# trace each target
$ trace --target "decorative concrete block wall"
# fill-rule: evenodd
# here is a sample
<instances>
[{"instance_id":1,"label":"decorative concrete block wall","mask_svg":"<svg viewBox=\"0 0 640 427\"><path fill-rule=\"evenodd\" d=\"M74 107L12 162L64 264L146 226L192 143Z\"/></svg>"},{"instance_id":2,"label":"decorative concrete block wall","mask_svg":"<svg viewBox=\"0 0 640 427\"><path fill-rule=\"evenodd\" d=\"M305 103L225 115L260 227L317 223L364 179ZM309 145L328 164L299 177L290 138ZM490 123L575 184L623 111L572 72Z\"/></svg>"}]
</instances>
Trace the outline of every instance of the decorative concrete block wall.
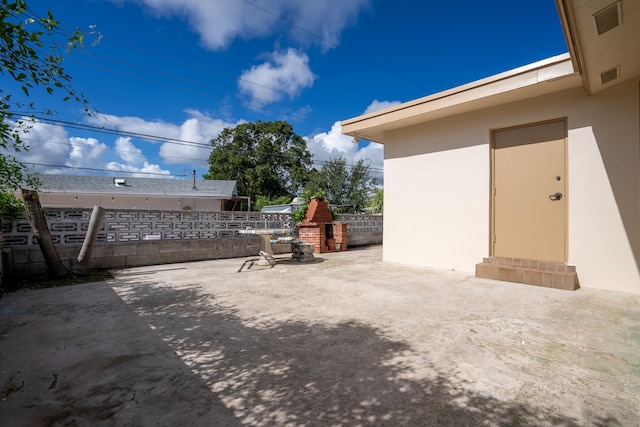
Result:
<instances>
[{"instance_id":1,"label":"decorative concrete block wall","mask_svg":"<svg viewBox=\"0 0 640 427\"><path fill-rule=\"evenodd\" d=\"M258 254L263 243L260 237L239 235L237 231L244 228L295 228L291 214L277 214L254 212L205 212L126 210L106 210L96 245L92 255L91 268L114 268L238 257L250 257ZM46 273L46 265L26 217L16 219L0 218L0 254L3 261L0 266L5 275L25 275ZM91 210L65 209L44 209L53 240L63 261L69 266L77 256L88 227ZM341 222L349 222L347 233L349 246L382 244L382 217L370 215L340 215ZM292 247L287 244L273 244L272 248L276 254L290 253ZM335 241L342 243L343 230L334 230Z\"/></svg>"},{"instance_id":2,"label":"decorative concrete block wall","mask_svg":"<svg viewBox=\"0 0 640 427\"><path fill-rule=\"evenodd\" d=\"M289 228L293 227L291 214L280 214L253 212L200 212L178 211L128 210L105 210L103 221L98 237L98 242L131 242L177 240L193 240L227 238L242 238L236 231L247 228L261 229L272 228ZM92 209L44 209L54 243L61 246L82 244L88 225ZM0 225L4 238L4 247L38 246L26 217L14 219L0 218Z\"/></svg>"}]
</instances>

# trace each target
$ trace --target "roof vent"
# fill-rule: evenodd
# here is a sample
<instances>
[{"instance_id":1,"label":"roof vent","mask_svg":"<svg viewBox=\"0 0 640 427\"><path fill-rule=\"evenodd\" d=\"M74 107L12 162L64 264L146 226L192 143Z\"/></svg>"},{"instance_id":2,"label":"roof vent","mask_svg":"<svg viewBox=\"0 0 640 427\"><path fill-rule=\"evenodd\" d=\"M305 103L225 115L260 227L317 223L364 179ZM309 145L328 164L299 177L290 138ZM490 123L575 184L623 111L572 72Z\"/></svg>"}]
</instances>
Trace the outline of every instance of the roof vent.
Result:
<instances>
[{"instance_id":1,"label":"roof vent","mask_svg":"<svg viewBox=\"0 0 640 427\"><path fill-rule=\"evenodd\" d=\"M127 186L126 179L120 178L115 178L114 177L113 182L116 187L125 187Z\"/></svg>"},{"instance_id":2,"label":"roof vent","mask_svg":"<svg viewBox=\"0 0 640 427\"><path fill-rule=\"evenodd\" d=\"M601 35L606 32L620 25L621 23L621 10L620 6L621 4L619 1L598 12L594 16L598 35Z\"/></svg>"},{"instance_id":3,"label":"roof vent","mask_svg":"<svg viewBox=\"0 0 640 427\"><path fill-rule=\"evenodd\" d=\"M619 70L618 66L608 70L601 73L600 72L601 82L603 85L615 80L618 79L619 75Z\"/></svg>"}]
</instances>

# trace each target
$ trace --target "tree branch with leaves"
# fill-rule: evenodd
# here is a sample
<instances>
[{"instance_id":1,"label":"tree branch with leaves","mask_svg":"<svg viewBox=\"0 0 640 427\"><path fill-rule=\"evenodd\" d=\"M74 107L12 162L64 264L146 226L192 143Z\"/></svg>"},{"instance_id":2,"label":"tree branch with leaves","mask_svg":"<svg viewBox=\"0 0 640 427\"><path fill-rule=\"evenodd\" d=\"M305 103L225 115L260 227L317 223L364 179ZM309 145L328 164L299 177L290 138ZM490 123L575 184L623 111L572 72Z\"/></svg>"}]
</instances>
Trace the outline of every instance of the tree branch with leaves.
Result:
<instances>
[{"instance_id":1,"label":"tree branch with leaves","mask_svg":"<svg viewBox=\"0 0 640 427\"><path fill-rule=\"evenodd\" d=\"M13 214L25 207L14 194L22 188L29 187L25 194L24 200L29 206L26 212L51 272L56 276L67 274L52 243L49 247L43 247L47 240L48 229L42 223L44 217L38 216L39 224L35 222L33 213L41 214L37 192L40 182L17 157L20 152L28 151L30 147L19 136L28 131L34 122L36 112L50 116L53 112L47 108L40 108L29 100L35 90L41 90L50 95L61 93L63 101L72 100L81 103L86 114L91 114L88 102L82 94L73 88L70 75L66 73L63 67L64 53L83 45L85 36L78 28L73 33L65 33L49 10L45 16L39 16L32 11L25 0L0 0L0 74L13 84L11 88L5 86L0 89L0 217ZM97 43L101 36L94 32Z\"/></svg>"},{"instance_id":2,"label":"tree branch with leaves","mask_svg":"<svg viewBox=\"0 0 640 427\"><path fill-rule=\"evenodd\" d=\"M13 88L3 87L0 91L0 191L3 203L0 207L0 214L6 214L19 205L13 194L25 185L36 189L38 183L37 179L29 174L26 166L16 158L16 154L30 149L20 138L21 133L27 132L33 121L33 117L38 107L27 100L34 89L40 89L49 94L61 93L63 101L74 100L83 105L85 112L90 115L89 103L80 92L76 91L71 84L71 76L66 73L62 65L64 58L63 53L83 45L85 36L78 28L72 33L66 34L60 29L59 24L50 11L43 17L36 15L29 7L25 0L0 0L0 73L14 83ZM38 112L42 114L52 114L51 109L41 108ZM97 42L101 36L95 32ZM28 101L20 101L21 96Z\"/></svg>"}]
</instances>

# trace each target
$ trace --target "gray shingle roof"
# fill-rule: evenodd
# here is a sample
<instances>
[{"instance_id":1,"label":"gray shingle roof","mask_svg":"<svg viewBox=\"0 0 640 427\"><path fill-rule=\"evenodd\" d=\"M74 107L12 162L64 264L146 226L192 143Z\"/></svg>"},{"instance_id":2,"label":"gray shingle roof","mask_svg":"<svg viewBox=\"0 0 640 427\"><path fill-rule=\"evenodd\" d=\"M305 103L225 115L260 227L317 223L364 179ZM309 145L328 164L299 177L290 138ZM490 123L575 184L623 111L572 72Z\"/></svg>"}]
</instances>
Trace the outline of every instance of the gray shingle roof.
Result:
<instances>
[{"instance_id":1,"label":"gray shingle roof","mask_svg":"<svg viewBox=\"0 0 640 427\"><path fill-rule=\"evenodd\" d=\"M196 180L196 189L193 189L193 179L155 178L146 178L91 176L59 175L44 174L39 176L42 182L41 192L64 193L113 194L148 195L157 195L187 197L206 197L231 198L238 195L236 181L230 180ZM115 180L124 181L127 185L116 185Z\"/></svg>"}]
</instances>

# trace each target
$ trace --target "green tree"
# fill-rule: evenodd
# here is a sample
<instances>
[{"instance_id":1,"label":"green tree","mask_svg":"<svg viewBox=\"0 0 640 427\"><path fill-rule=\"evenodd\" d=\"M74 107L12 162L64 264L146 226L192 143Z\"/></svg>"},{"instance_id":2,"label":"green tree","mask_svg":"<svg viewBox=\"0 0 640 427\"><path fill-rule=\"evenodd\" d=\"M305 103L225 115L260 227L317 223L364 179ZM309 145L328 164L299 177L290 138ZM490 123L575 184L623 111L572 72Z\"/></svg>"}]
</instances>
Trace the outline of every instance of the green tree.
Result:
<instances>
[{"instance_id":1,"label":"green tree","mask_svg":"<svg viewBox=\"0 0 640 427\"><path fill-rule=\"evenodd\" d=\"M39 182L17 158L15 154L30 149L20 138L21 132L27 132L33 120L36 107L32 102L20 101L20 97L29 99L31 92L38 89L50 94L61 92L64 100L73 99L83 104L85 111L89 112L88 103L83 95L74 90L70 83L71 79L62 66L62 50L69 50L82 45L84 37L80 30L64 36L64 45L62 49L58 42L60 35L64 33L50 11L43 17L36 16L29 8L25 0L0 0L0 72L6 81L13 83L13 88L3 87L0 91L0 215L14 214L17 209L23 206L14 195L19 189L25 186L37 189ZM46 224L35 224L35 217L42 223L43 217L36 190L26 191L27 214L51 272L55 276L71 274L62 264L51 239L47 239L48 231ZM39 111L44 114L51 114L50 110ZM17 90L17 94L11 92L11 88ZM19 119L14 118L21 111Z\"/></svg>"},{"instance_id":2,"label":"green tree","mask_svg":"<svg viewBox=\"0 0 640 427\"><path fill-rule=\"evenodd\" d=\"M292 198L300 191L308 179L311 165L311 155L303 138L294 133L291 125L283 121L258 121L254 123L244 123L232 128L226 128L211 142L213 150L209 158L210 170L204 175L204 179L221 179L236 180L239 194L249 196L255 201L259 195L269 200L275 200L286 196Z\"/></svg>"},{"instance_id":3,"label":"green tree","mask_svg":"<svg viewBox=\"0 0 640 427\"><path fill-rule=\"evenodd\" d=\"M376 180L370 170L370 163L363 159L358 160L354 165L348 165L344 156L339 158L331 159L324 164L320 170L313 172L305 189L313 193L318 192L324 192L329 202L334 205L338 206L340 211L347 212L361 212L365 208L367 201L376 187Z\"/></svg>"},{"instance_id":4,"label":"green tree","mask_svg":"<svg viewBox=\"0 0 640 427\"><path fill-rule=\"evenodd\" d=\"M64 100L74 99L82 103L88 113L88 101L70 85L71 78L62 67L63 57L58 43L59 25L49 10L46 17L38 17L29 9L26 0L0 0L0 73L14 83L17 94L6 87L0 89L0 191L3 202L0 206L0 214L11 213L19 204L13 195L25 184L37 188L37 179L30 175L25 165L16 159L16 153L28 151L29 147L20 139L20 133L27 131L31 122L29 114L21 113L21 117L15 121L16 111L35 111L36 107L33 103L16 100L20 95L29 97L32 90L39 88L50 94L60 90ZM84 37L79 29L65 38L65 45L62 49L72 49L82 44ZM42 113L52 113L43 109Z\"/></svg>"},{"instance_id":5,"label":"green tree","mask_svg":"<svg viewBox=\"0 0 640 427\"><path fill-rule=\"evenodd\" d=\"M384 207L384 190L381 188L377 188L370 197L367 202L366 208L368 213L376 214L379 213L383 213Z\"/></svg>"}]
</instances>

